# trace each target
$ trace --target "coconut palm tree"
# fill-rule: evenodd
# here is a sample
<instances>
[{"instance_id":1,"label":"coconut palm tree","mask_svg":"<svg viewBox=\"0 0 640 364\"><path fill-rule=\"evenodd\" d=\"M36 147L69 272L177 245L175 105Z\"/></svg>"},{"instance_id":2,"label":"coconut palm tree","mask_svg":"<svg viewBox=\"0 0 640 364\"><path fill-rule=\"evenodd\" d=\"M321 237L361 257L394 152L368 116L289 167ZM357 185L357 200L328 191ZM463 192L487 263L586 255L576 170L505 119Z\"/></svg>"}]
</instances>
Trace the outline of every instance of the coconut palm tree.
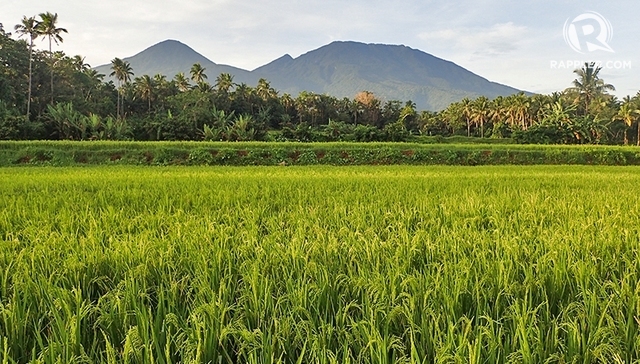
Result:
<instances>
[{"instance_id":1,"label":"coconut palm tree","mask_svg":"<svg viewBox=\"0 0 640 364\"><path fill-rule=\"evenodd\" d=\"M481 128L481 138L484 138L484 129L485 123L489 120L490 112L490 100L486 97L482 96L474 100L471 104L471 109L470 120L474 122L478 126Z\"/></svg>"},{"instance_id":2,"label":"coconut palm tree","mask_svg":"<svg viewBox=\"0 0 640 364\"><path fill-rule=\"evenodd\" d=\"M172 89L173 88L173 84L167 81L166 76L161 74L157 74L153 76L154 86L155 84L154 91L154 100L156 101L156 105L161 105L163 108L165 99L174 93Z\"/></svg>"},{"instance_id":3,"label":"coconut palm tree","mask_svg":"<svg viewBox=\"0 0 640 364\"><path fill-rule=\"evenodd\" d=\"M72 58L72 63L75 69L79 72L84 72L90 69L91 68L89 64L85 63L85 61L86 57L83 57L79 55L77 55Z\"/></svg>"},{"instance_id":4,"label":"coconut palm tree","mask_svg":"<svg viewBox=\"0 0 640 364\"><path fill-rule=\"evenodd\" d=\"M189 81L185 75L184 73L180 72L174 77L174 81L177 88L180 92L185 92L189 90L191 86L190 87Z\"/></svg>"},{"instance_id":5,"label":"coconut palm tree","mask_svg":"<svg viewBox=\"0 0 640 364\"><path fill-rule=\"evenodd\" d=\"M511 96L505 99L504 108L505 106L506 119L512 128L517 125L523 130L527 130L530 123L529 109L531 105L531 100L523 93L519 93L519 94Z\"/></svg>"},{"instance_id":6,"label":"coconut palm tree","mask_svg":"<svg viewBox=\"0 0 640 364\"><path fill-rule=\"evenodd\" d=\"M213 88L209 83L205 81L201 81L195 86L195 90L196 89L202 93L207 94L208 94L213 92Z\"/></svg>"},{"instance_id":7,"label":"coconut palm tree","mask_svg":"<svg viewBox=\"0 0 640 364\"><path fill-rule=\"evenodd\" d=\"M286 93L279 99L281 104L284 109L285 113L289 113L294 107L295 105L295 101L290 94Z\"/></svg>"},{"instance_id":8,"label":"coconut palm tree","mask_svg":"<svg viewBox=\"0 0 640 364\"><path fill-rule=\"evenodd\" d=\"M202 83L208 78L206 74L205 75L206 68L202 67L203 66L199 63L195 63L190 70L191 78L196 84Z\"/></svg>"},{"instance_id":9,"label":"coconut palm tree","mask_svg":"<svg viewBox=\"0 0 640 364\"><path fill-rule=\"evenodd\" d=\"M618 120L623 121L625 125L624 136L624 144L628 146L628 136L627 134L628 130L638 118L638 114L640 114L640 110L636 109L632 102L631 98L627 96L624 99L624 101L617 113L613 118L614 121ZM638 137L638 146L640 146L640 128L639 126Z\"/></svg>"},{"instance_id":10,"label":"coconut palm tree","mask_svg":"<svg viewBox=\"0 0 640 364\"><path fill-rule=\"evenodd\" d=\"M606 91L615 91L615 87L611 84L607 84L598 76L603 67L598 67L594 61L590 63L585 63L583 67L574 71L578 78L573 81L573 87L567 90L578 94L578 101L582 102L585 108L585 114L589 114L589 108L592 101L598 97L608 95Z\"/></svg>"},{"instance_id":11,"label":"coconut palm tree","mask_svg":"<svg viewBox=\"0 0 640 364\"><path fill-rule=\"evenodd\" d=\"M97 71L93 69L88 69L83 72L87 79L89 85L85 95L85 100L90 100L93 91L99 89L103 85L105 76L104 74L101 74Z\"/></svg>"},{"instance_id":12,"label":"coconut palm tree","mask_svg":"<svg viewBox=\"0 0 640 364\"><path fill-rule=\"evenodd\" d=\"M26 113L27 121L29 121L30 117L30 110L32 95L32 82L33 48L33 44L34 40L38 38L39 34L37 27L37 22L35 17L28 17L24 16L20 24L15 26L15 30L20 37L25 36L29 36L29 81L28 88L27 109Z\"/></svg>"},{"instance_id":13,"label":"coconut palm tree","mask_svg":"<svg viewBox=\"0 0 640 364\"><path fill-rule=\"evenodd\" d=\"M253 114L253 107L252 98L256 91L251 87L244 83L239 84L234 92L233 98L234 104L234 109L241 113Z\"/></svg>"},{"instance_id":14,"label":"coconut palm tree","mask_svg":"<svg viewBox=\"0 0 640 364\"><path fill-rule=\"evenodd\" d=\"M60 33L69 33L66 29L57 27L58 17L57 13L53 14L49 12L39 14L40 19L37 23L36 27L38 34L44 38L48 38L49 42L49 53L51 64L51 105L54 101L54 56L52 50L52 44L54 41L57 45L63 42L63 39Z\"/></svg>"},{"instance_id":15,"label":"coconut palm tree","mask_svg":"<svg viewBox=\"0 0 640 364\"><path fill-rule=\"evenodd\" d=\"M136 93L140 98L140 99L144 100L148 102L148 109L149 115L151 112L151 102L154 97L154 91L156 83L149 75L145 75L134 80L134 85Z\"/></svg>"},{"instance_id":16,"label":"coconut palm tree","mask_svg":"<svg viewBox=\"0 0 640 364\"><path fill-rule=\"evenodd\" d=\"M467 127L467 137L470 137L471 122L472 106L472 102L469 98L465 97L460 103L460 109L463 118L466 123Z\"/></svg>"},{"instance_id":17,"label":"coconut palm tree","mask_svg":"<svg viewBox=\"0 0 640 364\"><path fill-rule=\"evenodd\" d=\"M441 111L437 114L438 118L445 124L453 130L455 130L458 128L462 129L465 124L465 120L463 120L462 103L460 102L456 102L451 104L445 109ZM467 135L469 135L469 129L467 129ZM468 122L466 125L468 126ZM455 134L455 132L452 133Z\"/></svg>"},{"instance_id":18,"label":"coconut palm tree","mask_svg":"<svg viewBox=\"0 0 640 364\"><path fill-rule=\"evenodd\" d=\"M230 74L226 73L222 73L216 78L216 82L215 84L216 90L220 93L228 94L234 86L236 86L233 81L233 76Z\"/></svg>"},{"instance_id":19,"label":"coconut palm tree","mask_svg":"<svg viewBox=\"0 0 640 364\"><path fill-rule=\"evenodd\" d=\"M118 118L121 116L121 111L123 108L123 86L129 82L134 74L130 63L119 58L114 58L111 62L111 68L113 72L109 75L116 78L118 82L117 114Z\"/></svg>"},{"instance_id":20,"label":"coconut palm tree","mask_svg":"<svg viewBox=\"0 0 640 364\"><path fill-rule=\"evenodd\" d=\"M258 81L258 83L255 90L258 97L264 101L278 97L277 96L277 91L273 88L272 88L270 84L266 79L262 78Z\"/></svg>"}]
</instances>

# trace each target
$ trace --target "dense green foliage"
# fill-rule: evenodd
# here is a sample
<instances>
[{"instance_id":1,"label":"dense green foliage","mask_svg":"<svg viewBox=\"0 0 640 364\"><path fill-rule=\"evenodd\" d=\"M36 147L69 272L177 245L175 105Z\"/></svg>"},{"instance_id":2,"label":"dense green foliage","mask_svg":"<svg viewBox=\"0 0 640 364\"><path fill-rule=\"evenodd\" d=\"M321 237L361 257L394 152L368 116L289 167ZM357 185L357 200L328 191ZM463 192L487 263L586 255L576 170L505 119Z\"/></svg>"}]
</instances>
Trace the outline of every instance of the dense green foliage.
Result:
<instances>
[{"instance_id":1,"label":"dense green foliage","mask_svg":"<svg viewBox=\"0 0 640 364\"><path fill-rule=\"evenodd\" d=\"M637 148L613 146L538 146L503 144L458 144L461 138L448 139L423 137L419 143L292 143L256 142L104 142L0 142L0 166L34 166L38 165L67 166L93 164L114 165L228 165L235 166L258 165L389 165L395 164L414 165L493 165L516 164L524 165L545 164L640 165L640 153ZM447 141L452 144L440 144Z\"/></svg>"},{"instance_id":2,"label":"dense green foliage","mask_svg":"<svg viewBox=\"0 0 640 364\"><path fill-rule=\"evenodd\" d=\"M62 28L56 28L57 14L40 14L40 20L26 17L16 28L18 40L0 28L0 139L122 140L291 141L311 142L332 141L405 141L417 136L461 136L500 139L511 138L522 144L640 144L640 95L619 100L607 93L614 88L599 77L600 69L597 64L587 64L575 72L577 77L572 87L560 93L528 96L522 93L508 97L465 99L437 112L417 110L413 101L382 100L371 92L363 91L351 98L340 98L308 92L297 95L281 94L262 78L256 85L236 84L230 74L208 75L200 64L194 64L189 75L178 74L171 81L161 74L136 76L129 63L118 58L112 60L112 81L104 82L105 77L89 67L81 56L70 57L59 51L32 49L31 36L62 41Z\"/></svg>"},{"instance_id":3,"label":"dense green foliage","mask_svg":"<svg viewBox=\"0 0 640 364\"><path fill-rule=\"evenodd\" d=\"M253 167L163 168L115 167L0 169L0 321L0 352L3 362L78 363L95 362L122 363L445 363L639 362L640 358L640 235L639 194L632 187L640 184L639 168L577 167Z\"/></svg>"}]
</instances>

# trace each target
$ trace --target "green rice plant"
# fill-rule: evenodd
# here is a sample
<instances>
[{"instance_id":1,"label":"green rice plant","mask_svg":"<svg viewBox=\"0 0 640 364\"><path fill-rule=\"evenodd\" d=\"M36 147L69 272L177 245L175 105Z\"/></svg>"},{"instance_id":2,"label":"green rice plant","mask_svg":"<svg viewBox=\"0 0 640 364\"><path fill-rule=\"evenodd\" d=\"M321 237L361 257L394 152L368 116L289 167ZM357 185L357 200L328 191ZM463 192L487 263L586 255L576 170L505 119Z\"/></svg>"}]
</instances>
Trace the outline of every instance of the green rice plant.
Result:
<instances>
[{"instance_id":1,"label":"green rice plant","mask_svg":"<svg viewBox=\"0 0 640 364\"><path fill-rule=\"evenodd\" d=\"M632 187L640 182L638 167L539 166L531 167L362 166L358 167L152 167L114 166L0 168L0 354L2 363L557 363L640 363L640 197ZM167 161L183 152L176 147L162 158ZM384 158L394 158L390 148Z\"/></svg>"}]
</instances>

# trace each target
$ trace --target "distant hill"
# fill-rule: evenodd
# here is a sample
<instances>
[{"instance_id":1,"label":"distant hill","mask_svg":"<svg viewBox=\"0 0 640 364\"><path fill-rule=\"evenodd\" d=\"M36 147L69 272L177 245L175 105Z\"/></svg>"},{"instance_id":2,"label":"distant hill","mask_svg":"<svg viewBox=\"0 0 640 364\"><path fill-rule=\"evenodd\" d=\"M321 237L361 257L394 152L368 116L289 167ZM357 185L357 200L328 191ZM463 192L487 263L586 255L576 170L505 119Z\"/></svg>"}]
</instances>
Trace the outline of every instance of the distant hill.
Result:
<instances>
[{"instance_id":1,"label":"distant hill","mask_svg":"<svg viewBox=\"0 0 640 364\"><path fill-rule=\"evenodd\" d=\"M166 40L151 47L131 57L123 58L130 63L136 77L147 74L152 76L158 74L162 74L171 79L177 74L181 72L188 76L191 68L194 63L200 63L205 69L210 83L214 83L216 77L222 73L229 73L234 75L236 82L254 83L257 79L248 71L238 68L226 65L220 65L213 62L183 43L173 40ZM110 63L94 68L99 72L103 74L108 75L112 72Z\"/></svg>"},{"instance_id":2,"label":"distant hill","mask_svg":"<svg viewBox=\"0 0 640 364\"><path fill-rule=\"evenodd\" d=\"M202 63L211 82L221 73L231 73L236 83L256 84L259 78L267 78L275 89L295 96L302 91L330 94L337 97L354 97L359 91L368 90L385 100L415 101L419 109L440 110L465 97L475 98L482 95L492 98L514 94L521 91L514 88L489 81L453 63L412 48L396 45L366 44L354 42L334 42L296 58L286 55L268 64L251 71L214 63L182 43L170 40L158 44L126 60L130 62L136 76L146 74L153 75L159 73L171 78L180 71L187 74L194 63ZM110 74L110 65L95 68L101 73Z\"/></svg>"}]
</instances>

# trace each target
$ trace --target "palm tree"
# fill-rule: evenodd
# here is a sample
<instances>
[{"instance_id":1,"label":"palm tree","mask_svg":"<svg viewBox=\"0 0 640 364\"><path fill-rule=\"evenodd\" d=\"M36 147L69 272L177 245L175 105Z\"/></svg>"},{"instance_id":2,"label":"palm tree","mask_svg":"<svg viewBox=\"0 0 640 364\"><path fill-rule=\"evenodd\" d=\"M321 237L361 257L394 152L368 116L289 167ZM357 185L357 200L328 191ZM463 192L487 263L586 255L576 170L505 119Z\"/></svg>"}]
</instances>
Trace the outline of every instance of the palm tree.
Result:
<instances>
[{"instance_id":1,"label":"palm tree","mask_svg":"<svg viewBox=\"0 0 640 364\"><path fill-rule=\"evenodd\" d=\"M89 64L85 63L85 61L86 57L83 57L79 55L77 55L72 58L72 63L75 68L78 72L84 72L90 69L91 68Z\"/></svg>"},{"instance_id":2,"label":"palm tree","mask_svg":"<svg viewBox=\"0 0 640 364\"><path fill-rule=\"evenodd\" d=\"M531 104L531 100L523 92L506 98L503 106L505 109L506 119L513 129L514 125L519 125L522 130L527 130L530 123L530 119L529 111Z\"/></svg>"},{"instance_id":3,"label":"palm tree","mask_svg":"<svg viewBox=\"0 0 640 364\"><path fill-rule=\"evenodd\" d=\"M111 62L111 69L114 71L109 75L116 78L118 82L117 114L118 119L121 115L121 109L123 109L122 105L124 100L122 95L123 87L126 84L131 81L131 77L134 74L129 62L123 60L119 58L114 58Z\"/></svg>"},{"instance_id":4,"label":"palm tree","mask_svg":"<svg viewBox=\"0 0 640 364\"><path fill-rule=\"evenodd\" d=\"M204 82L207 78L208 78L206 74L204 73L206 69L202 67L201 63L197 63L192 66L192 67L190 71L191 77L192 80L197 84Z\"/></svg>"},{"instance_id":5,"label":"palm tree","mask_svg":"<svg viewBox=\"0 0 640 364\"><path fill-rule=\"evenodd\" d=\"M277 91L273 88L272 88L270 84L266 79L262 78L258 81L258 83L256 89L256 95L264 101L278 97L277 96Z\"/></svg>"},{"instance_id":6,"label":"palm tree","mask_svg":"<svg viewBox=\"0 0 640 364\"><path fill-rule=\"evenodd\" d=\"M227 73L221 73L216 79L216 81L215 86L218 92L221 93L227 94L230 92L231 88L235 86L232 75Z\"/></svg>"},{"instance_id":7,"label":"palm tree","mask_svg":"<svg viewBox=\"0 0 640 364\"><path fill-rule=\"evenodd\" d=\"M295 101L290 94L286 93L280 98L280 102L284 109L285 113L289 113L291 109L295 106Z\"/></svg>"},{"instance_id":8,"label":"palm tree","mask_svg":"<svg viewBox=\"0 0 640 364\"><path fill-rule=\"evenodd\" d=\"M489 104L490 102L487 97L481 96L472 102L471 107L471 111L470 118L475 124L481 128L481 138L484 138L484 127L485 123L489 120L490 112Z\"/></svg>"},{"instance_id":9,"label":"palm tree","mask_svg":"<svg viewBox=\"0 0 640 364\"><path fill-rule=\"evenodd\" d=\"M256 91L245 83L241 83L234 91L233 99L235 103L234 109L241 113L253 114L253 105L251 101L252 97Z\"/></svg>"},{"instance_id":10,"label":"palm tree","mask_svg":"<svg viewBox=\"0 0 640 364\"><path fill-rule=\"evenodd\" d=\"M452 129L452 133L455 134L455 130L458 128L462 128L464 124L462 108L462 102L456 102L451 104L445 109L441 111L437 114L438 118L445 124ZM467 135L469 135L469 128L467 128ZM466 125L469 126L468 122Z\"/></svg>"},{"instance_id":11,"label":"palm tree","mask_svg":"<svg viewBox=\"0 0 640 364\"><path fill-rule=\"evenodd\" d=\"M624 144L628 146L628 137L627 132L629 127L631 127L636 120L638 115L640 111L635 108L630 97L626 96L624 102L620 107L619 111L613 118L614 122L616 120L623 121L625 125L624 136ZM639 125L638 136L638 146L640 146L640 127Z\"/></svg>"},{"instance_id":12,"label":"palm tree","mask_svg":"<svg viewBox=\"0 0 640 364\"><path fill-rule=\"evenodd\" d=\"M607 91L615 91L615 87L611 84L607 84L598 76L603 67L598 67L594 61L590 63L585 63L583 67L574 71L574 73L579 77L573 81L573 87L568 90L578 94L578 100L582 99L585 109L585 114L589 114L589 107L593 99L602 96L607 95Z\"/></svg>"},{"instance_id":13,"label":"palm tree","mask_svg":"<svg viewBox=\"0 0 640 364\"><path fill-rule=\"evenodd\" d=\"M155 86L155 93L154 98L157 103L163 106L165 99L173 93L172 87L173 85L172 83L168 82L166 76L161 74L155 74L153 79Z\"/></svg>"},{"instance_id":14,"label":"palm tree","mask_svg":"<svg viewBox=\"0 0 640 364\"><path fill-rule=\"evenodd\" d=\"M56 46L64 41L60 34L63 33L68 33L66 29L57 27L58 17L57 13L53 14L49 12L39 14L40 19L37 23L36 27L38 34L44 38L48 38L49 42L49 52L51 63L51 104L53 104L54 98L54 59L52 49L52 42L56 42Z\"/></svg>"},{"instance_id":15,"label":"palm tree","mask_svg":"<svg viewBox=\"0 0 640 364\"><path fill-rule=\"evenodd\" d=\"M509 99L502 96L499 96L490 102L489 113L489 117L493 122L495 124L502 124L507 122L509 118L507 104Z\"/></svg>"},{"instance_id":16,"label":"palm tree","mask_svg":"<svg viewBox=\"0 0 640 364\"><path fill-rule=\"evenodd\" d=\"M206 94L209 93L213 92L213 88L208 82L202 81L195 86L195 90L196 89L201 92Z\"/></svg>"},{"instance_id":17,"label":"palm tree","mask_svg":"<svg viewBox=\"0 0 640 364\"><path fill-rule=\"evenodd\" d=\"M471 122L472 106L472 102L469 98L465 97L461 102L460 106L460 110L462 114L462 116L466 123L467 127L467 137L470 137Z\"/></svg>"},{"instance_id":18,"label":"palm tree","mask_svg":"<svg viewBox=\"0 0 640 364\"><path fill-rule=\"evenodd\" d=\"M186 77L184 73L180 72L174 77L174 81L177 88L180 92L185 92L189 90L190 88L189 80Z\"/></svg>"},{"instance_id":19,"label":"palm tree","mask_svg":"<svg viewBox=\"0 0 640 364\"><path fill-rule=\"evenodd\" d=\"M28 88L27 109L26 116L28 122L30 118L30 110L32 94L32 72L33 56L32 58L33 50L33 42L39 35L37 27L37 22L34 16L29 18L24 16L21 23L15 26L15 30L20 37L25 36L29 36L29 81Z\"/></svg>"},{"instance_id":20,"label":"palm tree","mask_svg":"<svg viewBox=\"0 0 640 364\"><path fill-rule=\"evenodd\" d=\"M148 101L148 112L151 113L151 102L154 96L155 82L148 74L143 76L135 79L134 84L137 95L143 100Z\"/></svg>"},{"instance_id":21,"label":"palm tree","mask_svg":"<svg viewBox=\"0 0 640 364\"><path fill-rule=\"evenodd\" d=\"M411 101L407 101L403 108L400 112L399 121L402 121L403 125L410 131L415 130L413 129L418 129L416 122L418 118L417 105Z\"/></svg>"},{"instance_id":22,"label":"palm tree","mask_svg":"<svg viewBox=\"0 0 640 364\"><path fill-rule=\"evenodd\" d=\"M97 71L93 69L88 69L83 72L87 79L90 86L85 95L85 100L89 100L91 98L93 90L97 89L103 85L105 75L101 74Z\"/></svg>"}]
</instances>

